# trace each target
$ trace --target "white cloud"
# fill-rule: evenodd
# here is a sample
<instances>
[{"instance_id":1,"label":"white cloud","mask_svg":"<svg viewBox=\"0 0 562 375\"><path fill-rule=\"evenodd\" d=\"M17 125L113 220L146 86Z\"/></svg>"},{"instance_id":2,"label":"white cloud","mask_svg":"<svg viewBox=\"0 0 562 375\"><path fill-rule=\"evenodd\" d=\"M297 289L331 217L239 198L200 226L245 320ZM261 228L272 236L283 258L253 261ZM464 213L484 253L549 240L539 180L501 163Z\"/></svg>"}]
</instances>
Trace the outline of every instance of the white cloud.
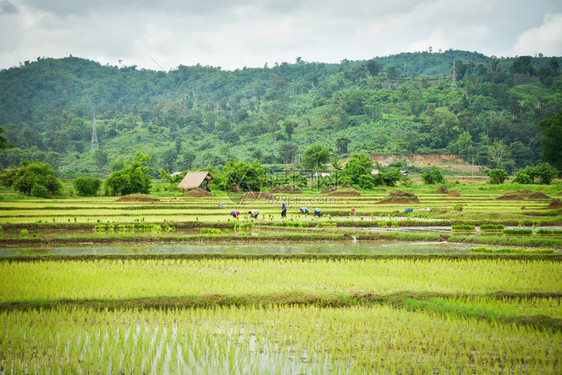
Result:
<instances>
[{"instance_id":1,"label":"white cloud","mask_svg":"<svg viewBox=\"0 0 562 375\"><path fill-rule=\"evenodd\" d=\"M344 59L364 59L407 51L425 50L431 45L434 50L454 48L499 55L499 51L509 51L503 55L520 54L530 48L535 52L562 54L560 46L562 2L551 0L495 0L394 0L390 1L376 0L207 0L92 0L85 2L70 0L0 0L0 69L16 65L25 60L32 60L39 56L50 57L77 56L115 65L121 59L125 65L135 65L150 69L159 69L151 57L166 69L195 64L221 66L226 69L294 61L299 56L306 61L338 62Z\"/></svg>"},{"instance_id":2,"label":"white cloud","mask_svg":"<svg viewBox=\"0 0 562 375\"><path fill-rule=\"evenodd\" d=\"M518 36L515 44L512 49L507 53L510 55L534 55L540 53L549 56L558 56L562 55L562 12L555 14L548 14L544 16L543 22L540 26L526 30Z\"/></svg>"}]
</instances>

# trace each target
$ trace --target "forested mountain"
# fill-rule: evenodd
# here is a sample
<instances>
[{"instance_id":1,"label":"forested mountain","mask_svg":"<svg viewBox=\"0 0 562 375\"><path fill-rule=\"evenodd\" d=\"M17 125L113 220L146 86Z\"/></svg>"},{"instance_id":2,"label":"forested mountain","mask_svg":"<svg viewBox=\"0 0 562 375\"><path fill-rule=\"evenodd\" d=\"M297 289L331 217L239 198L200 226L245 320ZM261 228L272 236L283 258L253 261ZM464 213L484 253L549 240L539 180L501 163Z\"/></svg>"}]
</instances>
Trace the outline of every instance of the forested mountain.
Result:
<instances>
[{"instance_id":1,"label":"forested mountain","mask_svg":"<svg viewBox=\"0 0 562 375\"><path fill-rule=\"evenodd\" d=\"M560 72L561 58L543 57L494 58L477 53L450 50L443 52L405 53L363 61L341 61L340 65L301 61L229 71L207 66L181 66L168 72L139 69L134 66L110 66L71 56L63 59L40 58L0 72L0 125L6 131L3 135L16 148L0 150L0 167L5 168L18 164L21 158L48 162L63 176L87 175L102 176L138 151L151 155L154 169L163 168L170 172L211 164L220 168L231 157L248 160L254 157L266 164L293 162L311 144L320 143L329 147L335 156L344 156L354 151L402 154L444 152L475 159L477 163L512 169L539 162L543 137L538 122L562 111L562 79ZM90 152L94 112L100 151Z\"/></svg>"}]
</instances>

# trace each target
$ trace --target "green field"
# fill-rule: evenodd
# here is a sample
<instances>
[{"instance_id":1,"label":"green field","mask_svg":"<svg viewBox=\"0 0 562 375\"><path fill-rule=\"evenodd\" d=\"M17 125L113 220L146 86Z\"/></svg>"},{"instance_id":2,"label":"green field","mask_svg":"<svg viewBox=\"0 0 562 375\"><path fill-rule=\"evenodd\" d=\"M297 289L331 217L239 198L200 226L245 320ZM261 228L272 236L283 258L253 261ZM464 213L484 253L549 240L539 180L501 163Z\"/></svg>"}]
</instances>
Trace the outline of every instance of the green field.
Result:
<instances>
[{"instance_id":1,"label":"green field","mask_svg":"<svg viewBox=\"0 0 562 375\"><path fill-rule=\"evenodd\" d=\"M236 308L198 309L94 311L80 308L57 310L1 313L0 332L4 369L20 373L24 372L75 373L289 373L449 373L559 373L562 355L560 330L556 332L511 324L473 320L456 316L444 316L436 312L411 311L385 306L359 306L347 308L281 307L272 306L265 308Z\"/></svg>"},{"instance_id":2,"label":"green field","mask_svg":"<svg viewBox=\"0 0 562 375\"><path fill-rule=\"evenodd\" d=\"M54 200L28 199L4 192L0 205L0 366L3 373L471 373L530 373L559 374L562 369L562 256L562 210L549 208L550 198L515 201L496 200L512 187L457 185L461 198L432 193L436 187L411 187L420 200L415 204L379 204L389 191L363 192L361 197L329 197L313 192L282 198L290 203L288 219L281 219L279 201L258 200L242 207L223 194L206 198L190 198L175 194L161 194L156 202L118 202L116 197L79 198ZM299 206L322 209L323 218L297 214ZM540 190L555 199L562 187L558 184ZM251 219L244 212L255 208L261 211L257 220ZM236 220L228 214L235 208L243 214ZM127 245L124 251L112 248Z\"/></svg>"}]
</instances>

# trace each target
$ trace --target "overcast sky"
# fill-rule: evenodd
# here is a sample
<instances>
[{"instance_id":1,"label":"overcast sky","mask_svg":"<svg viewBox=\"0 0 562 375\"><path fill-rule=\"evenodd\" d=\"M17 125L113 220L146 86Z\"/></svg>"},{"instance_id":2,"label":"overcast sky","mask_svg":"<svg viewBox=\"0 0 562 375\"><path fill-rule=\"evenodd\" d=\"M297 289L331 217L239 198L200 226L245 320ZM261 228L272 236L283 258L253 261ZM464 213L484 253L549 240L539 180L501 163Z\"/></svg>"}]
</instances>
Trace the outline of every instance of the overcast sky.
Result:
<instances>
[{"instance_id":1,"label":"overcast sky","mask_svg":"<svg viewBox=\"0 0 562 375\"><path fill-rule=\"evenodd\" d=\"M411 51L456 49L481 52L487 55L507 56L528 55L562 56L562 0L268 0L0 0L0 69L10 68L28 60L32 61L40 57L63 57L71 55L113 65L136 65L140 68L169 70L181 65L203 65L220 66L224 69L270 66L277 62L294 62L298 56L304 61L339 62L344 59L357 60Z\"/></svg>"}]
</instances>

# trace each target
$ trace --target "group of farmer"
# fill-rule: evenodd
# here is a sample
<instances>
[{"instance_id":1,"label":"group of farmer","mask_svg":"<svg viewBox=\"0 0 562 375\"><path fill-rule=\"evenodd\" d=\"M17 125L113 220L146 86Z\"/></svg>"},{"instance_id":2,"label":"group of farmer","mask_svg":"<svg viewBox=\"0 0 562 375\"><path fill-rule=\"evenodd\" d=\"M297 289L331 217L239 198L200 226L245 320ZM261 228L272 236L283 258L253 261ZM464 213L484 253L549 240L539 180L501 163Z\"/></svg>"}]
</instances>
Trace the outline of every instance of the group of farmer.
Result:
<instances>
[{"instance_id":1,"label":"group of farmer","mask_svg":"<svg viewBox=\"0 0 562 375\"><path fill-rule=\"evenodd\" d=\"M286 203L283 201L281 203L281 216L282 218L286 218L287 211L287 207ZM254 219L258 219L259 211L255 209L248 212ZM309 209L306 207L302 207L298 210L300 214L309 215ZM319 208L315 208L313 212L313 216L321 217L322 215L321 211ZM231 211L230 215L236 218L239 216L240 212L238 211Z\"/></svg>"},{"instance_id":2,"label":"group of farmer","mask_svg":"<svg viewBox=\"0 0 562 375\"><path fill-rule=\"evenodd\" d=\"M299 213L302 214L308 215L309 213L309 209L306 207L302 207L299 209ZM313 212L313 216L321 217L322 216L321 212L319 208L315 208L315 209Z\"/></svg>"}]
</instances>

